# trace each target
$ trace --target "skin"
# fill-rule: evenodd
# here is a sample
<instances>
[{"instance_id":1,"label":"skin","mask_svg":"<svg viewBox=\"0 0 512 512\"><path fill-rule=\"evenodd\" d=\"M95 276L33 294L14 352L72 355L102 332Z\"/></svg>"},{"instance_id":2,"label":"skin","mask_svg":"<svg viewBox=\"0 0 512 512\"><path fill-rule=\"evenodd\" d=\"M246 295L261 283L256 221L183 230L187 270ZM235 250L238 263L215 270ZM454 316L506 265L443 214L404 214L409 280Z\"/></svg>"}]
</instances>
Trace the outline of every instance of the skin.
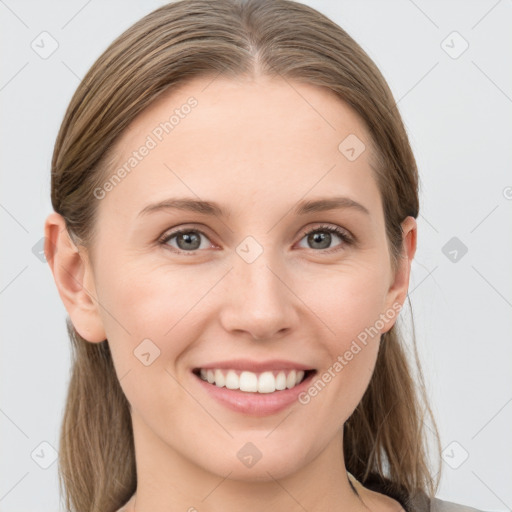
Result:
<instances>
[{"instance_id":1,"label":"skin","mask_svg":"<svg viewBox=\"0 0 512 512\"><path fill-rule=\"evenodd\" d=\"M202 364L239 357L257 360L280 358L306 364L322 374L349 348L352 341L395 304L403 304L406 297L411 264L416 248L416 221L410 216L403 221L403 256L395 273L392 268L380 194L370 164L369 148L351 162L337 149L342 139L353 133L370 147L365 125L347 105L325 88L259 76L250 79L196 78L154 102L125 131L114 149L121 166L161 121L193 95L199 103L111 192L98 202L97 237L92 248L77 247L69 240L62 217L54 212L46 220L47 257L61 297L77 331L92 344L108 338L120 384L131 405L138 476L137 496L126 509L138 512L180 510L284 510L401 510L397 501L358 485L360 500L349 486L343 456L342 426L362 399L374 369L381 335L393 326L395 315L307 406L297 403L276 414L260 418L231 411L209 397L190 370ZM230 214L224 218L174 209L137 217L144 206L171 197L187 197L218 202ZM292 210L299 201L344 195L363 205L369 213L347 208L297 216ZM186 246L176 238L158 246L158 236L180 227L202 230L201 247L191 254L178 254ZM302 233L325 224L348 230L357 241L349 245L333 233L328 252ZM147 337L159 348L161 355L146 367L132 353ZM262 246L263 253L250 265L235 250L250 235ZM247 468L237 457L238 450L251 441L263 455L253 467Z\"/></svg>"}]
</instances>

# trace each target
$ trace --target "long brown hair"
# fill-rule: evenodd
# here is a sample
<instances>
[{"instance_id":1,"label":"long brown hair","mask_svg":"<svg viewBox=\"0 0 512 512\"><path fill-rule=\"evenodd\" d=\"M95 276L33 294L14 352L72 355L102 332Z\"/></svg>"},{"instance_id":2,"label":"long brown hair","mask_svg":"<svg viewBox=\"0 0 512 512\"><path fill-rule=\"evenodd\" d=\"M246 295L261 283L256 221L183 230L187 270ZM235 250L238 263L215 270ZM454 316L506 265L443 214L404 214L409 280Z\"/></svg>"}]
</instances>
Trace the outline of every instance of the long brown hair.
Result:
<instances>
[{"instance_id":1,"label":"long brown hair","mask_svg":"<svg viewBox=\"0 0 512 512\"><path fill-rule=\"evenodd\" d=\"M198 76L247 76L255 73L327 87L355 110L365 124L370 138L373 166L383 203L387 235L394 265L402 253L401 221L407 216L417 217L419 209L417 167L402 120L388 85L373 61L343 29L313 8L288 0L181 0L166 5L147 15L119 36L97 60L79 85L68 107L56 141L52 162L51 197L54 210L64 217L69 234L80 245L91 248L94 238L97 201L93 192L108 176L113 146L128 125L163 92ZM137 483L130 408L115 372L108 342L90 343L79 335L68 318L67 325L72 347L72 370L60 438L59 468L60 484L65 493L66 510L81 512L112 512L122 506L135 491ZM422 491L433 497L439 484L440 472L431 472L427 455L429 449L424 419L428 417L436 446L436 455L440 455L439 436L428 401L414 338L408 343L414 348L415 376L396 325L383 337L372 378L362 400L344 426L344 455L347 470L365 485L377 476L390 479L390 490L405 489L410 496Z\"/></svg>"}]
</instances>

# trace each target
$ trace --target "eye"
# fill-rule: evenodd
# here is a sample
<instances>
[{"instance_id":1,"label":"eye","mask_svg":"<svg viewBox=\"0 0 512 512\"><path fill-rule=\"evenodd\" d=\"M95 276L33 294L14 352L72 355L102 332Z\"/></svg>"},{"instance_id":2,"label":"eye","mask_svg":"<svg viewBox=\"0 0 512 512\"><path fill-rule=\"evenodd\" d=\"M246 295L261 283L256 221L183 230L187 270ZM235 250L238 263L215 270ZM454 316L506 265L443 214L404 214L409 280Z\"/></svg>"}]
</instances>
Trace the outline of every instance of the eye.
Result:
<instances>
[{"instance_id":1,"label":"eye","mask_svg":"<svg viewBox=\"0 0 512 512\"><path fill-rule=\"evenodd\" d=\"M301 241L305 238L307 243L310 244L310 248L322 250L326 250L326 252L333 252L341 249L344 245L353 243L352 237L345 231L338 227L326 225L324 225L312 229L304 233ZM333 234L343 242L336 247L332 248L330 246L333 239Z\"/></svg>"},{"instance_id":2,"label":"eye","mask_svg":"<svg viewBox=\"0 0 512 512\"><path fill-rule=\"evenodd\" d=\"M204 233L198 230L188 228L190 229L181 229L164 235L158 242L163 245L165 244L169 245L181 253L190 252L192 253L197 250L207 248L213 245L202 244L201 237L208 239ZM176 246L169 242L175 239Z\"/></svg>"},{"instance_id":3,"label":"eye","mask_svg":"<svg viewBox=\"0 0 512 512\"><path fill-rule=\"evenodd\" d=\"M352 236L344 230L336 226L323 225L314 228L303 233L301 240L306 239L306 242L311 245L309 248L318 249L327 252L332 252L340 250L345 245L352 244L353 240ZM163 235L159 240L159 244L163 245L167 245L179 253L193 255L196 251L214 246L210 243L204 242L201 238L209 241L208 237L200 230L189 228L182 228ZM330 247L333 240L333 234L343 242L334 247Z\"/></svg>"}]
</instances>

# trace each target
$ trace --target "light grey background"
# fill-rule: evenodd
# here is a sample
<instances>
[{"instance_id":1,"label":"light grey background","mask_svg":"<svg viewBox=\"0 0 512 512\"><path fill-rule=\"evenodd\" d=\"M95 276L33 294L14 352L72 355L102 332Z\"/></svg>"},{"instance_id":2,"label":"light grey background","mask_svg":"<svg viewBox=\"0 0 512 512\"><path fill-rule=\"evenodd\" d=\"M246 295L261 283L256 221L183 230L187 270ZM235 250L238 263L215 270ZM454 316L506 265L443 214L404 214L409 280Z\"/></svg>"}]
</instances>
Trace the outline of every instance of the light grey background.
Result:
<instances>
[{"instance_id":1,"label":"light grey background","mask_svg":"<svg viewBox=\"0 0 512 512\"><path fill-rule=\"evenodd\" d=\"M441 433L444 456L440 498L496 512L512 508L512 269L512 141L512 1L465 1L310 1L305 2L332 18L360 43L381 69L399 104L418 162L422 182L419 245L410 288L420 354L433 407ZM2 256L0 286L2 340L0 422L2 449L0 485L0 511L60 510L56 466L48 443L58 451L58 436L69 374L69 344L65 328L65 313L48 266L32 252L42 237L45 217L51 212L49 178L53 145L64 111L81 77L114 38L143 15L165 2L151 1L0 1L1 74L0 79L1 129L1 176L0 217L2 229ZM51 37L59 44L55 52L43 59L30 45L51 50Z\"/></svg>"}]
</instances>

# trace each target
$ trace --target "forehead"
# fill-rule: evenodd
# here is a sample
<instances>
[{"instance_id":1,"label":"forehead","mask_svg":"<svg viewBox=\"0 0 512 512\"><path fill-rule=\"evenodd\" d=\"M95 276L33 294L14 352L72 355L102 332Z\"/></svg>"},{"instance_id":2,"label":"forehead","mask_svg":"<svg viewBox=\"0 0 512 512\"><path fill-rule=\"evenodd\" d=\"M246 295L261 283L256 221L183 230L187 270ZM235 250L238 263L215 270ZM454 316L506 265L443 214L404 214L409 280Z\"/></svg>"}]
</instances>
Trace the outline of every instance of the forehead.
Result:
<instances>
[{"instance_id":1,"label":"forehead","mask_svg":"<svg viewBox=\"0 0 512 512\"><path fill-rule=\"evenodd\" d=\"M141 207L150 200L160 200L172 195L196 196L207 199L213 196L220 202L280 201L284 196L297 201L308 194L318 195L336 189L341 193L359 195L360 200L374 201L377 190L370 164L370 142L364 124L356 113L333 92L326 88L280 78L235 79L219 77L202 77L193 79L166 93L141 113L124 132L115 147L115 164L109 170L106 181L122 168L122 179L112 187L101 207L108 204Z\"/></svg>"},{"instance_id":2,"label":"forehead","mask_svg":"<svg viewBox=\"0 0 512 512\"><path fill-rule=\"evenodd\" d=\"M199 77L168 91L142 112L131 124L122 136L124 144L135 147L143 135L152 134L158 142L169 143L182 135L180 143L186 142L206 144L210 141L226 140L227 136L239 141L243 140L254 147L255 141L270 147L275 146L279 142L292 142L298 139L315 147L320 137L326 141L319 149L324 149L328 146L337 151L337 143L347 135L354 134L363 139L367 138L364 125L352 108L328 88L277 77L241 78Z\"/></svg>"}]
</instances>

